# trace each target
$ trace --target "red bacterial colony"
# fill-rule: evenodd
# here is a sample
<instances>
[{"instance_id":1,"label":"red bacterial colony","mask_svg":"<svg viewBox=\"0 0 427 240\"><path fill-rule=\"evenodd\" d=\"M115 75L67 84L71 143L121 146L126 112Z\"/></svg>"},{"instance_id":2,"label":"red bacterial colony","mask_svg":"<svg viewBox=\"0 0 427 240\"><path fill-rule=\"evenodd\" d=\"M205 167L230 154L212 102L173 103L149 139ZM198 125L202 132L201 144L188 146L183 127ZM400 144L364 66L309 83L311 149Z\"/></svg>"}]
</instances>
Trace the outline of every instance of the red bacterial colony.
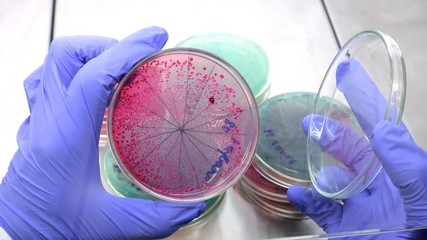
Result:
<instances>
[{"instance_id":1,"label":"red bacterial colony","mask_svg":"<svg viewBox=\"0 0 427 240\"><path fill-rule=\"evenodd\" d=\"M215 103L215 98L214 97L210 97L209 100L210 103L213 104Z\"/></svg>"},{"instance_id":2,"label":"red bacterial colony","mask_svg":"<svg viewBox=\"0 0 427 240\"><path fill-rule=\"evenodd\" d=\"M239 177L236 172L243 171L248 167L256 147L257 129L256 109L248 99L245 87L235 80L236 75L227 70L224 66L202 55L191 52L171 52L158 54L141 62L122 82L112 100L111 128L116 157L130 179L145 190L167 198L189 198L201 193L207 195L211 191L218 191L218 184L222 185Z\"/></svg>"}]
</instances>

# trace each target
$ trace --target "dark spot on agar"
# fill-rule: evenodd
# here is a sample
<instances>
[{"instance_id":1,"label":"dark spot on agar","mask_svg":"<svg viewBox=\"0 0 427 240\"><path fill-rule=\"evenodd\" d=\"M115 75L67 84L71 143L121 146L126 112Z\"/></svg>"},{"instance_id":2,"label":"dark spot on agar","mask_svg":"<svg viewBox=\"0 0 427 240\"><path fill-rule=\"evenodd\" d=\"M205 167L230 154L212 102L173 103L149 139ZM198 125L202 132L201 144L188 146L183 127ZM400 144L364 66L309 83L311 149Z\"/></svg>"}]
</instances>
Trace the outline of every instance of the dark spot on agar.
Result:
<instances>
[{"instance_id":1,"label":"dark spot on agar","mask_svg":"<svg viewBox=\"0 0 427 240\"><path fill-rule=\"evenodd\" d=\"M215 100L213 96L212 95L209 99L209 102L212 104L214 104Z\"/></svg>"}]
</instances>

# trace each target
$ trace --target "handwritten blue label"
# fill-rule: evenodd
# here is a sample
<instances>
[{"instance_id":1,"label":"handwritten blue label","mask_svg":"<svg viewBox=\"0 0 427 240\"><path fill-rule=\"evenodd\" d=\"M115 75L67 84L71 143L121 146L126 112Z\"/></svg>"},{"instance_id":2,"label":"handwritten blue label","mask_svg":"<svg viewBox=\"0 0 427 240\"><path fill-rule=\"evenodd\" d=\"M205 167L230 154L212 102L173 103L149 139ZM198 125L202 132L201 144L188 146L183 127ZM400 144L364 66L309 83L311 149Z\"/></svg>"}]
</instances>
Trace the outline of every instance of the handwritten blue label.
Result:
<instances>
[{"instance_id":1,"label":"handwritten blue label","mask_svg":"<svg viewBox=\"0 0 427 240\"><path fill-rule=\"evenodd\" d=\"M225 119L225 123L222 127L223 130L227 133L232 129L235 127L235 123L234 123L230 120L229 119Z\"/></svg>"},{"instance_id":2,"label":"handwritten blue label","mask_svg":"<svg viewBox=\"0 0 427 240\"><path fill-rule=\"evenodd\" d=\"M228 146L223 150L222 150L218 148L216 149L220 154L215 163L212 165L210 170L206 172L205 179L207 182L212 179L213 176L222 168L223 164L223 163L228 164L230 160L228 155L234 151L234 147L232 145L239 145L240 145L240 141L238 138L237 140L235 136L232 136L231 139L232 144ZM236 126L236 124L229 119L224 119L224 123L221 127L224 132L227 133L234 130Z\"/></svg>"},{"instance_id":3,"label":"handwritten blue label","mask_svg":"<svg viewBox=\"0 0 427 240\"><path fill-rule=\"evenodd\" d=\"M272 142L272 144L275 148L276 151L283 157L287 160L288 160L288 164L291 165L297 161L292 157L292 156L287 153L283 147L279 145L278 140L277 142L276 140Z\"/></svg>"},{"instance_id":4,"label":"handwritten blue label","mask_svg":"<svg viewBox=\"0 0 427 240\"><path fill-rule=\"evenodd\" d=\"M233 152L234 148L232 146L228 146L223 150L217 149L217 150L220 154L218 158L215 163L211 166L211 170L206 172L205 180L208 181L210 180L212 176L218 172L218 171L222 166L224 161L227 165L229 163L229 159L228 154Z\"/></svg>"},{"instance_id":5,"label":"handwritten blue label","mask_svg":"<svg viewBox=\"0 0 427 240\"><path fill-rule=\"evenodd\" d=\"M279 155L287 160L289 165L291 165L298 161L285 151L285 149L281 146L277 140L272 141L272 145ZM267 138L274 137L275 135L274 130L272 129L267 129L263 131L266 137Z\"/></svg>"}]
</instances>

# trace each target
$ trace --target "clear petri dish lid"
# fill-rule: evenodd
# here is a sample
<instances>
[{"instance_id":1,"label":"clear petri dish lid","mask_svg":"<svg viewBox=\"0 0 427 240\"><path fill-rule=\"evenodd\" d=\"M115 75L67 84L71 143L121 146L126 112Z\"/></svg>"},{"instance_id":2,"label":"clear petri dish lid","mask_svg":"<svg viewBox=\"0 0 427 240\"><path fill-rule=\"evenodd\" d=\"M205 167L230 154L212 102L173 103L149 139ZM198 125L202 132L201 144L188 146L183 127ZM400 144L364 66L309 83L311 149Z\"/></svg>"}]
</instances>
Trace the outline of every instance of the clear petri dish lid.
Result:
<instances>
[{"instance_id":1,"label":"clear petri dish lid","mask_svg":"<svg viewBox=\"0 0 427 240\"><path fill-rule=\"evenodd\" d=\"M324 196L339 199L345 199L364 190L375 178L382 167L380 162L371 147L371 138L373 129L377 123L383 120L398 124L401 120L405 102L406 80L406 73L405 66L401 51L395 41L389 36L378 31L371 30L360 33L351 38L338 53L331 64L324 78L317 95L312 115L305 120L305 125L308 130L307 147L307 155L310 177L315 188ZM343 111L343 106L351 111L351 115L336 114Z\"/></svg>"},{"instance_id":2,"label":"clear petri dish lid","mask_svg":"<svg viewBox=\"0 0 427 240\"><path fill-rule=\"evenodd\" d=\"M177 44L176 47L187 47L205 50L214 54L224 59L239 71L239 72L245 79L253 92L257 102L259 104L264 101L268 97L270 90L270 83L268 79L269 65L267 54L262 47L253 41L245 37L229 33L221 32L212 32L204 34L193 35Z\"/></svg>"},{"instance_id":3,"label":"clear petri dish lid","mask_svg":"<svg viewBox=\"0 0 427 240\"><path fill-rule=\"evenodd\" d=\"M304 117L312 113L313 105L317 94L309 92L293 92L279 95L269 99L259 106L260 121L260 140L256 155L254 166L262 175L271 181L281 186L287 187L294 184L310 185L310 178L308 170L306 154L306 147L307 137L302 130L301 123Z\"/></svg>"},{"instance_id":4,"label":"clear petri dish lid","mask_svg":"<svg viewBox=\"0 0 427 240\"><path fill-rule=\"evenodd\" d=\"M107 126L109 141L113 155L124 174L137 186L154 197L168 201L183 202L196 202L212 198L218 195L237 182L250 165L257 146L259 133L259 119L256 102L249 87L244 79L232 66L216 56L201 50L182 48L165 50L142 60L122 79L114 94L109 107Z\"/></svg>"}]
</instances>

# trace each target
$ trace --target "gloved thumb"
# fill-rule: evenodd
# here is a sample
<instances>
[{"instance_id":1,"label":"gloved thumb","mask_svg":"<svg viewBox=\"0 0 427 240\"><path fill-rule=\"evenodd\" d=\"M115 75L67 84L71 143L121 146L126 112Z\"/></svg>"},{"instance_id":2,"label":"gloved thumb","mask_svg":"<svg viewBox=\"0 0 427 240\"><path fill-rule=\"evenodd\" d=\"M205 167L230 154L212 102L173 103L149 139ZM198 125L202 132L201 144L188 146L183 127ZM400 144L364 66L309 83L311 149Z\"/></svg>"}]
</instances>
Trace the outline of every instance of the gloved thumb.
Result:
<instances>
[{"instance_id":1,"label":"gloved thumb","mask_svg":"<svg viewBox=\"0 0 427 240\"><path fill-rule=\"evenodd\" d=\"M290 203L304 214L308 215L312 219L321 227L327 232L337 232L339 229L339 224L341 220L343 212L342 205L341 205L332 199L321 196L315 189L311 189L294 185L289 188L287 194Z\"/></svg>"}]
</instances>

